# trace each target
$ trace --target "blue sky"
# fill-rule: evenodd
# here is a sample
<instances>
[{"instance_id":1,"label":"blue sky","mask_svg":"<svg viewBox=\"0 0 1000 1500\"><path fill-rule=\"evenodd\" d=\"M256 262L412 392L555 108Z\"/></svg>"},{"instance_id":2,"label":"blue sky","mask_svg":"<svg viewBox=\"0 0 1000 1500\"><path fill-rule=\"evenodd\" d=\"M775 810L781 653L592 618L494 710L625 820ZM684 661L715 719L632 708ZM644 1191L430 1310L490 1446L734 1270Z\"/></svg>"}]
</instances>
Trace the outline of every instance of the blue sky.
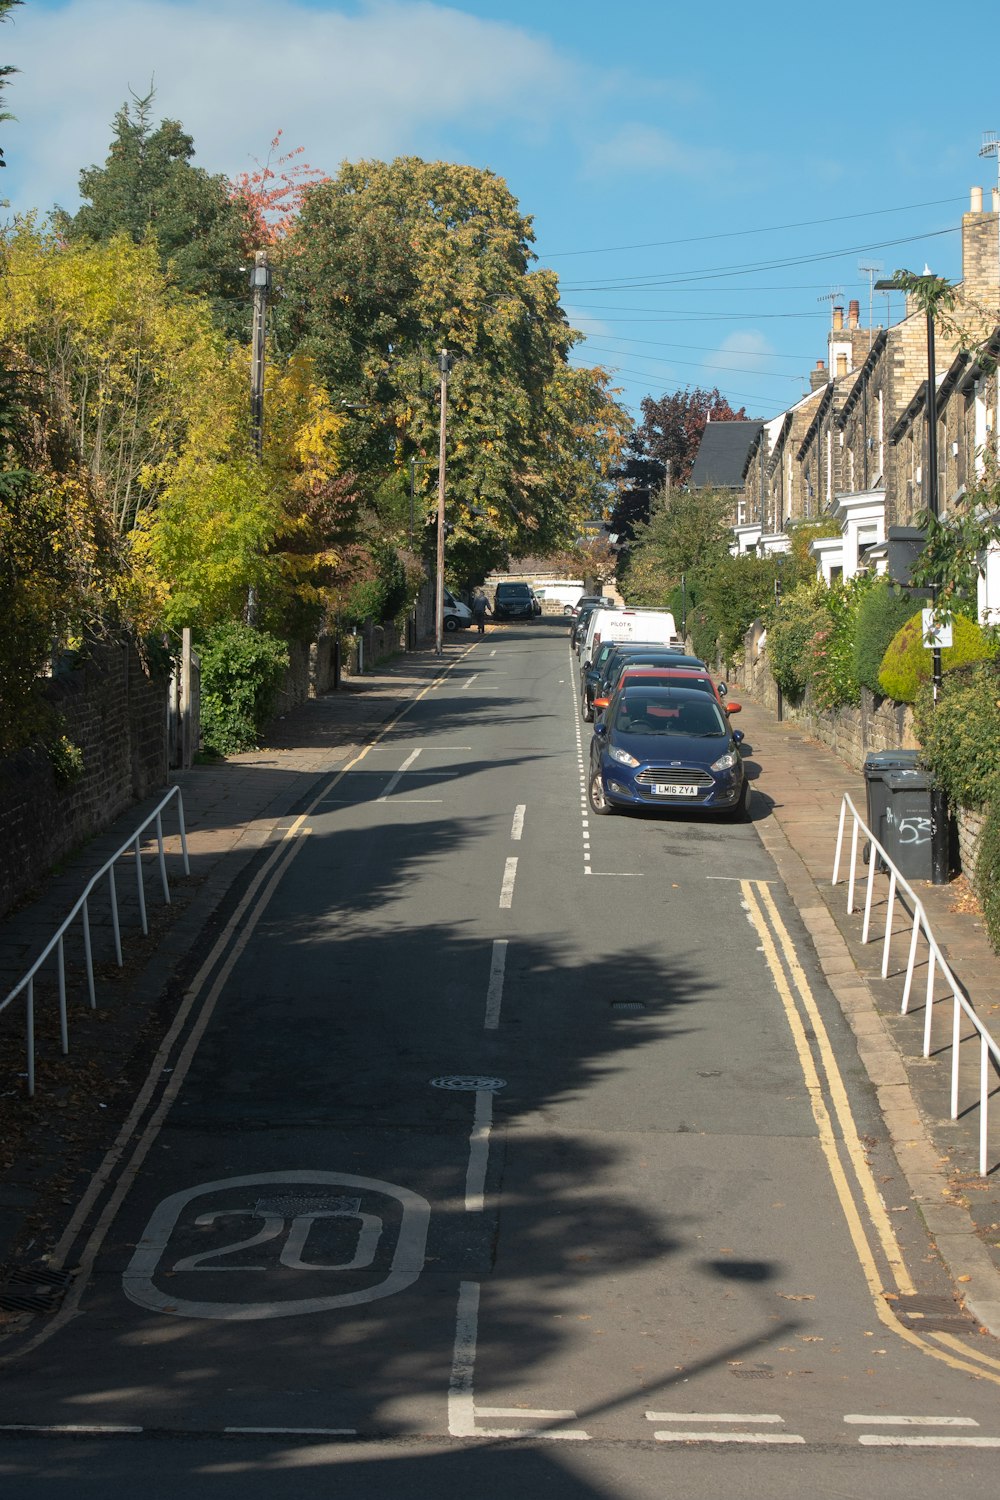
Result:
<instances>
[{"instance_id":1,"label":"blue sky","mask_svg":"<svg viewBox=\"0 0 1000 1500\"><path fill-rule=\"evenodd\" d=\"M1000 129L993 40L982 17L910 0L904 26L870 4L687 5L553 0L373 0L27 0L0 31L0 56L20 69L7 86L6 105L18 118L2 128L8 168L0 185L15 210L75 205L78 170L106 156L112 116L131 90L142 94L155 79L157 115L179 118L195 139L200 166L233 174L263 157L276 130L313 165L334 173L342 160L408 154L473 163L503 175L535 225L538 259L558 271L570 320L589 336L574 357L607 365L634 413L643 397L695 384L718 388L751 416L772 416L802 394L815 359L825 355L832 292L859 298L866 323L870 282L858 263L960 274L958 227L971 184L996 185L997 160L978 158L984 131ZM886 299L876 293L875 321L886 321Z\"/></svg>"}]
</instances>

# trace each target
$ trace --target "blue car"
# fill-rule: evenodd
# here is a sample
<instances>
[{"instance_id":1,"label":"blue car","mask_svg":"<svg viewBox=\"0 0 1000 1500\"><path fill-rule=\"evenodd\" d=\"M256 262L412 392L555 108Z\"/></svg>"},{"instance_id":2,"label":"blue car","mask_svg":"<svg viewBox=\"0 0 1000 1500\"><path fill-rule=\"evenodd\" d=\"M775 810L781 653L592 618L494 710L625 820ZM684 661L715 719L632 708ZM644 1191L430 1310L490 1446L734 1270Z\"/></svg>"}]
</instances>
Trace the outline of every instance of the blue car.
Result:
<instances>
[{"instance_id":1,"label":"blue car","mask_svg":"<svg viewBox=\"0 0 1000 1500\"><path fill-rule=\"evenodd\" d=\"M750 789L739 748L744 735L731 729L726 714L708 694L687 687L627 683L615 693L595 728L591 745L587 795L593 812L602 816L619 808L680 808L718 812L738 819L749 812Z\"/></svg>"}]
</instances>

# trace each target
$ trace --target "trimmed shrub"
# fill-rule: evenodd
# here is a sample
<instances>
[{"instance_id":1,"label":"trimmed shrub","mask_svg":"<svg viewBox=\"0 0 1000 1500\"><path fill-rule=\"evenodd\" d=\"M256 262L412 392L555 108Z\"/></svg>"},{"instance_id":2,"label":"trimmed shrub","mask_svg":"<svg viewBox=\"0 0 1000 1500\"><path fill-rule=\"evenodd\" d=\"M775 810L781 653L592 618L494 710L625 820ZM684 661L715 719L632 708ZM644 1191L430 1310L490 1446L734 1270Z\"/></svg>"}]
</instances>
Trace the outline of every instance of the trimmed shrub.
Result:
<instances>
[{"instance_id":1,"label":"trimmed shrub","mask_svg":"<svg viewBox=\"0 0 1000 1500\"><path fill-rule=\"evenodd\" d=\"M995 796L990 804L979 841L974 879L974 888L983 909L986 931L994 952L1000 953L1000 796Z\"/></svg>"},{"instance_id":2,"label":"trimmed shrub","mask_svg":"<svg viewBox=\"0 0 1000 1500\"><path fill-rule=\"evenodd\" d=\"M914 723L922 748L922 756L953 803L976 809L991 801L1000 791L1000 666L994 662L983 662L951 670L943 679L938 704L934 705L930 683L920 686L915 703Z\"/></svg>"},{"instance_id":3,"label":"trimmed shrub","mask_svg":"<svg viewBox=\"0 0 1000 1500\"><path fill-rule=\"evenodd\" d=\"M878 677L880 691L897 702L914 703L920 685L931 680L933 652L923 644L922 614L918 611L895 635L886 651ZM996 655L996 648L976 623L961 615L954 615L953 620L953 646L942 652L942 667L945 672L967 663L989 659Z\"/></svg>"},{"instance_id":4,"label":"trimmed shrub","mask_svg":"<svg viewBox=\"0 0 1000 1500\"><path fill-rule=\"evenodd\" d=\"M226 622L214 628L200 646L201 672L201 720L202 742L205 750L222 755L257 748L264 728L274 712L277 690L289 661L288 651L283 642L271 635L239 622Z\"/></svg>"},{"instance_id":5,"label":"trimmed shrub","mask_svg":"<svg viewBox=\"0 0 1000 1500\"><path fill-rule=\"evenodd\" d=\"M884 578L880 578L861 600L859 605L854 643L854 674L858 683L876 694L881 693L879 675L886 652L894 636L913 617L913 603L910 596Z\"/></svg>"}]
</instances>

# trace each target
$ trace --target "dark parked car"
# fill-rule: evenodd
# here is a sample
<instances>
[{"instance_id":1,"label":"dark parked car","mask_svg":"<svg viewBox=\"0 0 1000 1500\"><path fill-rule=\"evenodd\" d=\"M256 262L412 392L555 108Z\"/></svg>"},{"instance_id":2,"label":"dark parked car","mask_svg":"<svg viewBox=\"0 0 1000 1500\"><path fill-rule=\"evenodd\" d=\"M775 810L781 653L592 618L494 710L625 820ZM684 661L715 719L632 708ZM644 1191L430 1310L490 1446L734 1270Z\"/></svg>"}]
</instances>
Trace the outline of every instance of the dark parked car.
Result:
<instances>
[{"instance_id":1,"label":"dark parked car","mask_svg":"<svg viewBox=\"0 0 1000 1500\"><path fill-rule=\"evenodd\" d=\"M626 663L641 663L651 666L690 668L707 672L705 664L699 659L660 645L628 642L602 642L592 663L581 672L581 716L589 723L593 718L594 697L609 698Z\"/></svg>"},{"instance_id":2,"label":"dark parked car","mask_svg":"<svg viewBox=\"0 0 1000 1500\"><path fill-rule=\"evenodd\" d=\"M495 620L533 619L535 615L535 599L532 591L527 583L507 582L497 584L494 598L493 613Z\"/></svg>"},{"instance_id":3,"label":"dark parked car","mask_svg":"<svg viewBox=\"0 0 1000 1500\"><path fill-rule=\"evenodd\" d=\"M710 695L685 686L639 682L623 684L594 728L588 774L588 799L593 812L603 815L620 808L653 808L716 811L736 819L749 811L750 790L739 749L743 734L730 728L726 716Z\"/></svg>"}]
</instances>

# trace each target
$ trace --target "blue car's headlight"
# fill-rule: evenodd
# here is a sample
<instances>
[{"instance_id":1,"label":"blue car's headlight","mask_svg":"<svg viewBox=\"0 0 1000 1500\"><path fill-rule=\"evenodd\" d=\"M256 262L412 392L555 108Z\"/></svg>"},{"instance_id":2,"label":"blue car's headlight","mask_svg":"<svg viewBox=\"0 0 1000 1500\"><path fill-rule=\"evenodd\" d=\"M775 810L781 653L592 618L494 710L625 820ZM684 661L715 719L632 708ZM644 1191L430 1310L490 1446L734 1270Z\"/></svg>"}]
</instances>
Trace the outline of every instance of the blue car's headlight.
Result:
<instances>
[{"instance_id":1,"label":"blue car's headlight","mask_svg":"<svg viewBox=\"0 0 1000 1500\"><path fill-rule=\"evenodd\" d=\"M738 752L734 751L728 751L711 765L710 769L714 772L720 772L733 769L738 763L740 758Z\"/></svg>"},{"instance_id":2,"label":"blue car's headlight","mask_svg":"<svg viewBox=\"0 0 1000 1500\"><path fill-rule=\"evenodd\" d=\"M622 748L615 746L609 746L608 751L611 758L619 763L629 767L637 767L641 762Z\"/></svg>"}]
</instances>

